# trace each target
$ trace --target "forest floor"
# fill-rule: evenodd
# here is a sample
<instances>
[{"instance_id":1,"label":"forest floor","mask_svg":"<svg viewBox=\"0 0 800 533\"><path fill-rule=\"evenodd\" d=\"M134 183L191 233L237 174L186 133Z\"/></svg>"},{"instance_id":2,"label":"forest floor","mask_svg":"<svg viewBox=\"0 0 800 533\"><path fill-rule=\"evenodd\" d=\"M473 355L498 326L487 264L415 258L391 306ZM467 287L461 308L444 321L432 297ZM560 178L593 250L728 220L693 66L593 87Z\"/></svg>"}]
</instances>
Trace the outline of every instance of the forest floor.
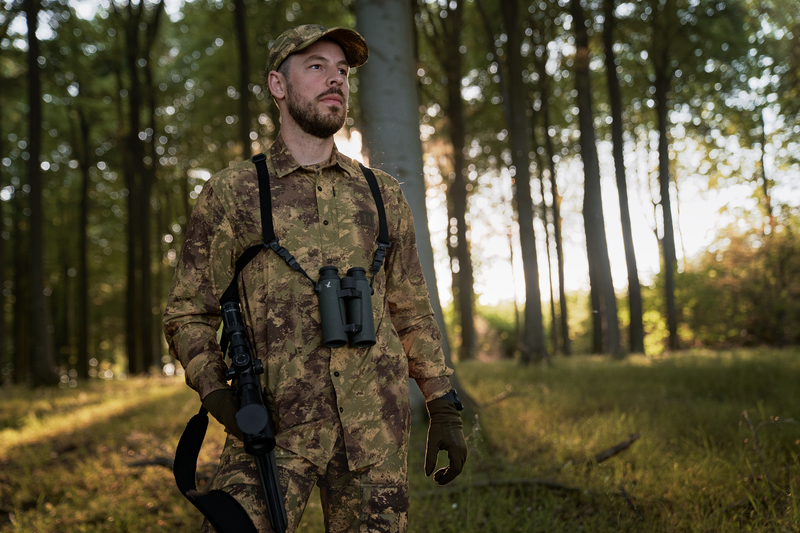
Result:
<instances>
[{"instance_id":1,"label":"forest floor","mask_svg":"<svg viewBox=\"0 0 800 533\"><path fill-rule=\"evenodd\" d=\"M422 473L426 421L423 413L414 413L409 463L412 504L409 516L410 532L697 531L800 531L800 349L680 352L663 358L631 356L621 362L598 357L556 358L550 365L521 367L513 361L460 363L457 368L463 387L479 408L464 419L470 454L463 474L448 486L440 488ZM202 517L178 492L168 466L185 423L199 409L199 400L180 378L138 378L112 381L95 380L75 388L31 390L16 387L0 388L0 532L197 531ZM222 428L212 420L198 463L199 487L203 488L213 476L224 437ZM299 531L324 531L318 499L311 498Z\"/></svg>"}]
</instances>

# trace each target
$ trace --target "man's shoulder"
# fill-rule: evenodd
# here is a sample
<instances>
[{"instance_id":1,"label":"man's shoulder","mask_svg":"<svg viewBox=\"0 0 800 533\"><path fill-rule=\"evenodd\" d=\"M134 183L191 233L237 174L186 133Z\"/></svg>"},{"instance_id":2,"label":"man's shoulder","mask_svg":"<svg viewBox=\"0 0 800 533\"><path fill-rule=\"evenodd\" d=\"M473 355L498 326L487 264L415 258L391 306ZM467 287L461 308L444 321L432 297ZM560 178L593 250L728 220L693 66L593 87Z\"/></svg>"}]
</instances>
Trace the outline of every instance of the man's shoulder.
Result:
<instances>
[{"instance_id":1,"label":"man's shoulder","mask_svg":"<svg viewBox=\"0 0 800 533\"><path fill-rule=\"evenodd\" d=\"M339 163L348 171L355 175L359 175L363 174L362 167L371 170L375 177L380 187L399 188L399 183L394 177L380 169L367 166L357 160L339 153Z\"/></svg>"},{"instance_id":2,"label":"man's shoulder","mask_svg":"<svg viewBox=\"0 0 800 533\"><path fill-rule=\"evenodd\" d=\"M257 179L255 165L249 158L239 163L219 171L211 176L206 183L206 187L212 187L218 191L225 189L239 188L244 184L252 182Z\"/></svg>"}]
</instances>

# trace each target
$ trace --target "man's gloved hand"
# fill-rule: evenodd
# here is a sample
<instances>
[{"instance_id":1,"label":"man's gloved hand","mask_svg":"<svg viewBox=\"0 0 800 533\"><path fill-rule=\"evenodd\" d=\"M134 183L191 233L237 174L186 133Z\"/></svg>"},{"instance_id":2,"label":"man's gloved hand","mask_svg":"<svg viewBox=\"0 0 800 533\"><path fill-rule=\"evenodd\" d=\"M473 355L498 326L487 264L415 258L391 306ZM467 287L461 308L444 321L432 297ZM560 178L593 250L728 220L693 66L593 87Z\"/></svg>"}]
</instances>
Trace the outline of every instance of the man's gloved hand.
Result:
<instances>
[{"instance_id":1,"label":"man's gloved hand","mask_svg":"<svg viewBox=\"0 0 800 533\"><path fill-rule=\"evenodd\" d=\"M440 485L447 484L460 474L467 457L467 447L462 428L462 423L460 415L454 403L446 399L440 398L427 402L427 408L430 415L430 425L428 430L424 468L426 476L430 476L436 466L438 451L443 450L447 451L449 462L449 466L438 470L434 475L434 480Z\"/></svg>"},{"instance_id":2,"label":"man's gloved hand","mask_svg":"<svg viewBox=\"0 0 800 533\"><path fill-rule=\"evenodd\" d=\"M235 436L240 440L243 440L243 434L236 422L236 415L240 407L240 403L238 398L232 389L220 389L209 394L202 402L203 407L218 421L225 427L227 431Z\"/></svg>"}]
</instances>

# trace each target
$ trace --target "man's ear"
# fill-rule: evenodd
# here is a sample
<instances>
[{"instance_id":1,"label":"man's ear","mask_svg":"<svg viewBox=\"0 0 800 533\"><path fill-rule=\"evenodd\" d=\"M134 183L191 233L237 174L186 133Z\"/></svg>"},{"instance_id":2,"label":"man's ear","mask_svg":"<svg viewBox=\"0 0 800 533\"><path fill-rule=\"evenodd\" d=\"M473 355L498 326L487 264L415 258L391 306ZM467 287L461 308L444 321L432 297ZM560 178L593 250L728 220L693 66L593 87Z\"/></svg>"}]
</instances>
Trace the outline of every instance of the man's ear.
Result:
<instances>
[{"instance_id":1,"label":"man's ear","mask_svg":"<svg viewBox=\"0 0 800 533\"><path fill-rule=\"evenodd\" d=\"M276 100L282 100L286 95L286 79L279 71L271 71L268 75L268 87L271 93Z\"/></svg>"}]
</instances>

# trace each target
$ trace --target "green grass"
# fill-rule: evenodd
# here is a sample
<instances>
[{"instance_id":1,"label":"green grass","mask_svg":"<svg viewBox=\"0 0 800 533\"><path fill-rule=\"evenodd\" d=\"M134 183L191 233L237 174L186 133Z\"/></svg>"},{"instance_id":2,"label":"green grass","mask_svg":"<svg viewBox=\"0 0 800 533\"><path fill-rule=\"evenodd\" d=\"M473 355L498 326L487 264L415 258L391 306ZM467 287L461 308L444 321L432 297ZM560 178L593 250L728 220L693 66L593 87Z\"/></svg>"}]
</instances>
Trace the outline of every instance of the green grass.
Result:
<instances>
[{"instance_id":1,"label":"green grass","mask_svg":"<svg viewBox=\"0 0 800 533\"><path fill-rule=\"evenodd\" d=\"M687 352L660 359L632 357L620 362L594 357L559 358L551 366L522 368L514 362L462 363L456 368L466 390L481 406L476 417L465 422L471 452L464 473L450 485L441 489L423 475L425 417L415 412L409 466L412 495L411 532L660 531L800 531L800 427L790 419L800 419L800 349L723 352ZM177 491L170 470L161 466L130 466L134 462L172 456L182 429L200 405L196 395L178 379L97 380L77 388L32 391L20 388L0 389L0 532L197 531L202 517ZM223 440L222 428L213 420L197 467L202 481L213 475ZM599 464L586 464L587 459L636 433L640 436L629 448ZM312 498L300 531L323 531L319 504Z\"/></svg>"}]
</instances>

